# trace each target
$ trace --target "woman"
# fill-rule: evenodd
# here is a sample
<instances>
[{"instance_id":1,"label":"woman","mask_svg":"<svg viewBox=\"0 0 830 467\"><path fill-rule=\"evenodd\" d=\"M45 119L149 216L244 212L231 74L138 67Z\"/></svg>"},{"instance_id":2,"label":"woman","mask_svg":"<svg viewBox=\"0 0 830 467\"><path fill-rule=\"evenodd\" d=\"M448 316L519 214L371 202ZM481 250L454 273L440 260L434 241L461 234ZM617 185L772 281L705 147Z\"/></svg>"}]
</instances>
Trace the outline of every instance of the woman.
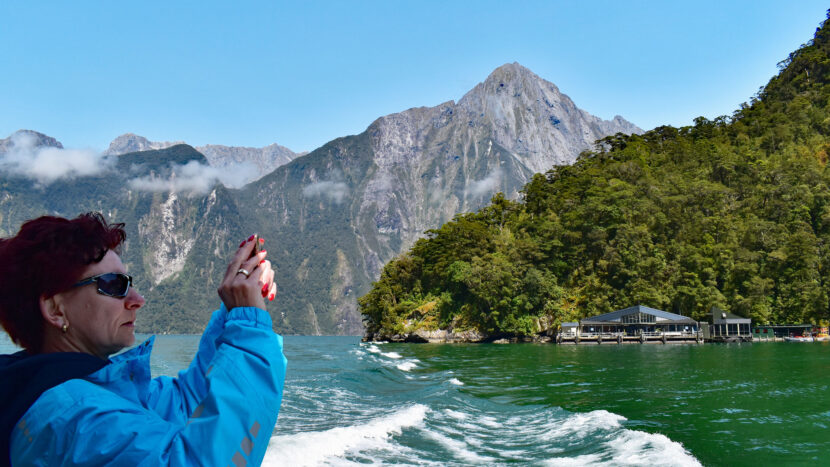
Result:
<instances>
[{"instance_id":1,"label":"woman","mask_svg":"<svg viewBox=\"0 0 830 467\"><path fill-rule=\"evenodd\" d=\"M24 223L16 237L0 240L0 323L13 340L26 350L0 357L0 445L2 462L17 465L260 465L280 408L286 367L281 337L275 334L263 300L276 294L273 271L264 251L254 255L254 236L242 242L231 261L218 291L223 305L213 315L201 339L199 349L191 365L176 377L150 378L149 358L154 338L118 356L110 356L134 343L134 322L144 300L133 287L117 252L126 236L122 224L108 224L99 213L89 213L72 220L46 216Z\"/></svg>"}]
</instances>

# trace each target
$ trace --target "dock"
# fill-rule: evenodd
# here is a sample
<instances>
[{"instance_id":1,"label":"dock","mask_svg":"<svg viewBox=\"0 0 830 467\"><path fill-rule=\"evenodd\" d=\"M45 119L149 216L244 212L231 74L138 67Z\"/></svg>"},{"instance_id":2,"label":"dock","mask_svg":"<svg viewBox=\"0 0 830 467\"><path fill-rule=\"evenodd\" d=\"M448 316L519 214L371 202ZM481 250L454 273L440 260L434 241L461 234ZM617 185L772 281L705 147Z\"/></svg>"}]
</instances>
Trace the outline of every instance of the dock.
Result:
<instances>
[{"instance_id":1,"label":"dock","mask_svg":"<svg viewBox=\"0 0 830 467\"><path fill-rule=\"evenodd\" d=\"M694 332L669 332L665 333L657 332L644 332L633 335L627 335L626 333L612 332L604 333L581 333L577 335L571 335L559 334L556 338L556 344L589 345L656 344L692 344L704 342L702 334Z\"/></svg>"}]
</instances>

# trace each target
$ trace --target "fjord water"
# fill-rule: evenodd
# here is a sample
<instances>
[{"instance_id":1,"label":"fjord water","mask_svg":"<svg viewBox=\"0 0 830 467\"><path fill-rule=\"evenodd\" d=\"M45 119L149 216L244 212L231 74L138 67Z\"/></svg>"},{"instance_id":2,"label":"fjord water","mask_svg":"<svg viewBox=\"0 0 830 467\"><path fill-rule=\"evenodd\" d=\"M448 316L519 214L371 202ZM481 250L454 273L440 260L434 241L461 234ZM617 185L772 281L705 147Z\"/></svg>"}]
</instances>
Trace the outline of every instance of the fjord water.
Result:
<instances>
[{"instance_id":1,"label":"fjord water","mask_svg":"<svg viewBox=\"0 0 830 467\"><path fill-rule=\"evenodd\" d=\"M264 465L347 465L360 463L437 465L504 464L561 465L782 465L821 464L830 456L830 345L823 343L756 343L752 344L559 346L550 344L476 345L361 344L356 337L285 337L285 349L289 364L282 410L265 459ZM173 375L188 364L198 345L198 336L157 336L152 362L154 375ZM1 336L0 352L10 352L6 336Z\"/></svg>"},{"instance_id":2,"label":"fjord water","mask_svg":"<svg viewBox=\"0 0 830 467\"><path fill-rule=\"evenodd\" d=\"M752 344L559 346L554 344L476 345L361 344L358 338L286 336L285 349L289 364L282 410L265 459L265 465L345 465L361 463L440 465L489 465L508 464L557 465L690 465L817 464L830 456L830 345L819 343L756 343ZM153 362L154 372L172 374L188 363L198 343L195 336L158 336Z\"/></svg>"}]
</instances>

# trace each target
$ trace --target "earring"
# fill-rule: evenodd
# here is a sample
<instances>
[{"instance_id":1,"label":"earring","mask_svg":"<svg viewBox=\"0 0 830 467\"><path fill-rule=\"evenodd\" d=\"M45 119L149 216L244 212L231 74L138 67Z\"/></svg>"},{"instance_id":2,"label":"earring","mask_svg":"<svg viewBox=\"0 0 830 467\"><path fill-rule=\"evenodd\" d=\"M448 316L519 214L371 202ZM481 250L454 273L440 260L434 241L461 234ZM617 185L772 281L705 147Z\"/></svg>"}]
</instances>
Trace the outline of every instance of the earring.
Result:
<instances>
[{"instance_id":1,"label":"earring","mask_svg":"<svg viewBox=\"0 0 830 467\"><path fill-rule=\"evenodd\" d=\"M66 324L64 324L61 328L62 332L65 334L67 333L68 329L68 325Z\"/></svg>"}]
</instances>

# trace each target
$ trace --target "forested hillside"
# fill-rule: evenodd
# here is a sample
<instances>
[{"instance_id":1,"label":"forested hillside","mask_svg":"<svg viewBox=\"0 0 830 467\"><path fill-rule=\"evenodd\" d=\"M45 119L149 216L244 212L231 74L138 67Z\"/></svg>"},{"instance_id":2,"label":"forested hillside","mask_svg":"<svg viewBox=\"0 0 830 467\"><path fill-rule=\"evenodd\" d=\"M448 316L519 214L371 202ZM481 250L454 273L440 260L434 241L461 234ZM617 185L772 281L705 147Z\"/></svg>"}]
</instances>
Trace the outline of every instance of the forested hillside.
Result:
<instances>
[{"instance_id":1,"label":"forested hillside","mask_svg":"<svg viewBox=\"0 0 830 467\"><path fill-rule=\"evenodd\" d=\"M696 119L693 126L678 128L662 126L640 135L618 135L600 140L593 152L584 152L574 165L557 167L533 177L517 203L496 194L490 205L475 213L460 215L419 241L406 253L386 265L370 292L358 300L368 335L377 338L427 329L475 329L486 334L531 335L561 323L637 304L642 304L701 319L712 305L752 319L756 323L827 322L830 277L830 172L827 167L830 127L830 21L825 21L810 41L779 64L780 71L757 95L730 116Z\"/></svg>"}]
</instances>

